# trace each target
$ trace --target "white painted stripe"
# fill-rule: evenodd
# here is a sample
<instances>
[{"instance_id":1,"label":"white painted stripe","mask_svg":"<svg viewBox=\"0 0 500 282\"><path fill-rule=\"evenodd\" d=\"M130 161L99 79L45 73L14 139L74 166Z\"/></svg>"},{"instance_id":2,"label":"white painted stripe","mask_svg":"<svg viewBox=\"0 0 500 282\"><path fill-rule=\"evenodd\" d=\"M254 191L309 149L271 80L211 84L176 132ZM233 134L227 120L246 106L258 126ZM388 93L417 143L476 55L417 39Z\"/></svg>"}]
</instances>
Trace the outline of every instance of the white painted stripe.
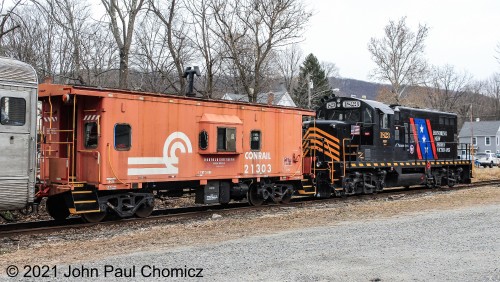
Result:
<instances>
[{"instance_id":1,"label":"white painted stripe","mask_svg":"<svg viewBox=\"0 0 500 282\"><path fill-rule=\"evenodd\" d=\"M48 118L46 117L44 117L44 121L47 122L48 122Z\"/></svg>"},{"instance_id":2,"label":"white painted stripe","mask_svg":"<svg viewBox=\"0 0 500 282\"><path fill-rule=\"evenodd\" d=\"M128 175L152 175L169 174L167 168L129 168L128 171Z\"/></svg>"},{"instance_id":3,"label":"white painted stripe","mask_svg":"<svg viewBox=\"0 0 500 282\"><path fill-rule=\"evenodd\" d=\"M83 120L86 121L88 117L88 115L84 116Z\"/></svg>"},{"instance_id":4,"label":"white painted stripe","mask_svg":"<svg viewBox=\"0 0 500 282\"><path fill-rule=\"evenodd\" d=\"M92 120L97 120L97 116L95 115L93 115L92 118Z\"/></svg>"},{"instance_id":5,"label":"white painted stripe","mask_svg":"<svg viewBox=\"0 0 500 282\"><path fill-rule=\"evenodd\" d=\"M128 164L131 165L141 165L158 164L162 164L164 165L165 163L162 157L132 157L128 158Z\"/></svg>"}]
</instances>

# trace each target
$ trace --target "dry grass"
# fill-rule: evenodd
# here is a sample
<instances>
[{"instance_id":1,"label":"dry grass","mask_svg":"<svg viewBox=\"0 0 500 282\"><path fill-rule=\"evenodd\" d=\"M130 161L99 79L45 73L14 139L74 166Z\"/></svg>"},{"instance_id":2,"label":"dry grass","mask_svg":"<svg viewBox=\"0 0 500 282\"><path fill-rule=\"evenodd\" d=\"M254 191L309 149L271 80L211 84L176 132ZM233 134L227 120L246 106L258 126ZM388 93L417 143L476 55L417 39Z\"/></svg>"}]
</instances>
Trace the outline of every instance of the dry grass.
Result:
<instances>
[{"instance_id":1,"label":"dry grass","mask_svg":"<svg viewBox=\"0 0 500 282\"><path fill-rule=\"evenodd\" d=\"M499 167L487 168L481 168L483 167L477 168L475 167L473 171L473 175L474 177L473 182L479 181L492 180L500 180L500 169Z\"/></svg>"}]
</instances>

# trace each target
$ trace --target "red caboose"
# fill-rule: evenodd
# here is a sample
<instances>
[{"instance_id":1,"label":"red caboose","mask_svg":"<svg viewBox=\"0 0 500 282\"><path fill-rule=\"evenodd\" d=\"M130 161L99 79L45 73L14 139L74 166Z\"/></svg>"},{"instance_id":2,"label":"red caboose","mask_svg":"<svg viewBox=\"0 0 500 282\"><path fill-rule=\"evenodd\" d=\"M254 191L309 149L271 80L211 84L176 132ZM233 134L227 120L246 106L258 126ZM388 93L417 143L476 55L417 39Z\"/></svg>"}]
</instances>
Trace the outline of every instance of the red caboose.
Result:
<instances>
[{"instance_id":1,"label":"red caboose","mask_svg":"<svg viewBox=\"0 0 500 282\"><path fill-rule=\"evenodd\" d=\"M40 84L39 97L43 104L41 158L40 163L43 192L38 195L48 195L47 207L50 215L57 219L65 218L70 214L80 214L89 221L99 221L111 210L121 216L148 216L154 208L153 191L174 195L196 192L196 203L228 203L231 199L239 200L247 197L251 204L257 205L268 199L278 202L287 200L292 196L294 185L302 179L302 121L304 116L312 116L315 112L294 108L279 107L257 104L227 102L158 94L51 84Z\"/></svg>"}]
</instances>

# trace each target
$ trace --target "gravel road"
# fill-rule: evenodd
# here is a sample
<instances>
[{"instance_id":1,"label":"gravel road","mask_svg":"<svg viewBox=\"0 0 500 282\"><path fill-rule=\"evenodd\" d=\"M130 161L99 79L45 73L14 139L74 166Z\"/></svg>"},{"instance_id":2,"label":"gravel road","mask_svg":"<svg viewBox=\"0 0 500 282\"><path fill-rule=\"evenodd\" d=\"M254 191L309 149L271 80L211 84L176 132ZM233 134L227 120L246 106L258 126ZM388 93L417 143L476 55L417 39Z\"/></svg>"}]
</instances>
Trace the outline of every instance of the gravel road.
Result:
<instances>
[{"instance_id":1,"label":"gravel road","mask_svg":"<svg viewBox=\"0 0 500 282\"><path fill-rule=\"evenodd\" d=\"M181 268L183 273L188 273L189 268L202 268L203 281L239 281L243 280L274 281L474 281L500 281L500 205L485 205L452 210L434 211L381 219L347 222L332 226L311 228L291 231L270 235L250 237L194 247L182 247L109 258L105 260L82 264L86 268L96 267L99 276L92 279L82 279L89 281L113 281L116 274L120 275L118 268L130 270L135 264L135 280L171 280L172 278L161 277L161 268L164 276L171 276L174 271L170 268ZM60 266L58 280L68 270ZM153 266L159 269L155 274L155 278L143 276L153 275ZM104 276L105 264L108 271L115 268ZM199 272L194 270L190 274L194 275ZM81 268L81 264L72 266ZM194 281L201 278L190 278Z\"/></svg>"}]
</instances>

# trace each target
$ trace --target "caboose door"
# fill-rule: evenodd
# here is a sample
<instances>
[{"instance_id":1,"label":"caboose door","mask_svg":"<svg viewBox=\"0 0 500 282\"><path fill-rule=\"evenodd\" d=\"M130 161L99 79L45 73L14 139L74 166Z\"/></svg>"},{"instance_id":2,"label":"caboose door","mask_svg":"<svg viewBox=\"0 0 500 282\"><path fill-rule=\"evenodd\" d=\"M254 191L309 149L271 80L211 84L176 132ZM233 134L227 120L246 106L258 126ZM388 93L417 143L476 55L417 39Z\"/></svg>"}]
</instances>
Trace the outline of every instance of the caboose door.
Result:
<instances>
[{"instance_id":1,"label":"caboose door","mask_svg":"<svg viewBox=\"0 0 500 282\"><path fill-rule=\"evenodd\" d=\"M102 115L100 111L101 105L101 100L95 97L80 96L79 103L79 111L77 121L78 126L77 141L77 180L94 184L100 183L99 175L101 158L102 158L99 151L100 141L100 122Z\"/></svg>"}]
</instances>

